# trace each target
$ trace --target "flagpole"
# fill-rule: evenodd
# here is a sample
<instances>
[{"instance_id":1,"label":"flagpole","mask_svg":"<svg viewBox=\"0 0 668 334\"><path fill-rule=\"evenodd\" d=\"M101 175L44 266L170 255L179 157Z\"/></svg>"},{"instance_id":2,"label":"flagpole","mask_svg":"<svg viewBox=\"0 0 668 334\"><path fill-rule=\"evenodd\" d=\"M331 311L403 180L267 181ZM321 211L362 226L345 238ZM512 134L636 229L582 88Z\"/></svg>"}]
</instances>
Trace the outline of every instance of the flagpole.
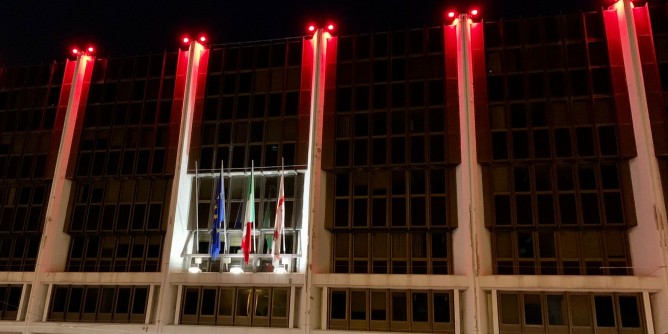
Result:
<instances>
[{"instance_id":1,"label":"flagpole","mask_svg":"<svg viewBox=\"0 0 668 334\"><path fill-rule=\"evenodd\" d=\"M251 217L253 220L252 226L253 228L253 232L251 236L253 240L253 249L256 254L257 252L257 241L255 237L257 236L256 226L257 224L255 220L256 217ZM252 160L251 171L251 184L254 188L254 160ZM255 204L254 202L254 198L253 197L253 201L251 204L254 209ZM255 210L253 210L253 215L255 212ZM254 189L251 190L254 192Z\"/></svg>"},{"instance_id":2,"label":"flagpole","mask_svg":"<svg viewBox=\"0 0 668 334\"><path fill-rule=\"evenodd\" d=\"M285 222L283 218L280 234L281 232L282 249L282 253L285 254ZM284 177L284 157L282 157L281 162L282 163L281 168L281 179L285 178ZM285 212L285 200L283 203L283 212ZM284 197L284 192L283 195Z\"/></svg>"},{"instance_id":3,"label":"flagpole","mask_svg":"<svg viewBox=\"0 0 668 334\"><path fill-rule=\"evenodd\" d=\"M195 236L195 253L199 255L199 235L198 231L199 227L199 217L198 213L199 201L199 188L198 165L198 161L196 161L195 164L195 182L196 180L195 187L195 199L196 197L195 206L195 232L194 230Z\"/></svg>"},{"instance_id":4,"label":"flagpole","mask_svg":"<svg viewBox=\"0 0 668 334\"><path fill-rule=\"evenodd\" d=\"M228 253L224 250L228 248L227 229L227 221L226 217L221 217L222 221L224 237L224 242L225 246L223 252ZM224 192L224 180L223 176L224 164L224 160L221 160L220 182L221 189L221 193L225 194L226 196L226 192ZM222 199L223 203L227 203L226 202L224 198ZM227 211L226 208L224 211L226 216Z\"/></svg>"}]
</instances>

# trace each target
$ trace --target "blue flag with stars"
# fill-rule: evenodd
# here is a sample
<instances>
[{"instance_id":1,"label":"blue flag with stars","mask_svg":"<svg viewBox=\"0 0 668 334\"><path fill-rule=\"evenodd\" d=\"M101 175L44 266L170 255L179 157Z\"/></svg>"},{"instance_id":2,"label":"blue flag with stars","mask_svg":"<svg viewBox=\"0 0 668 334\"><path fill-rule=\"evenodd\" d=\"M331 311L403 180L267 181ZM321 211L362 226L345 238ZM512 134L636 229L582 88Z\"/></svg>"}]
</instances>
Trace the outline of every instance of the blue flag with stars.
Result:
<instances>
[{"instance_id":1,"label":"blue flag with stars","mask_svg":"<svg viewBox=\"0 0 668 334\"><path fill-rule=\"evenodd\" d=\"M225 197L224 186L223 182L222 171L221 171L217 188L213 211L213 219L210 234L210 255L212 260L216 260L220 253L220 232L223 226L225 217Z\"/></svg>"}]
</instances>

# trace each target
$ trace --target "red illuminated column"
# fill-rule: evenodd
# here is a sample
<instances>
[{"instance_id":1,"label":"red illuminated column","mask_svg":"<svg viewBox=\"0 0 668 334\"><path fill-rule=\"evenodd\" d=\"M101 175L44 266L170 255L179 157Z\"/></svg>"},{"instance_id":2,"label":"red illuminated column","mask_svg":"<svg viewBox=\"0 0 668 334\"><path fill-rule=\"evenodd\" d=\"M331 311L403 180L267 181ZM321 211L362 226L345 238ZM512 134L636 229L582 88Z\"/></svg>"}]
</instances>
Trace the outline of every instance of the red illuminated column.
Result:
<instances>
[{"instance_id":1,"label":"red illuminated column","mask_svg":"<svg viewBox=\"0 0 668 334\"><path fill-rule=\"evenodd\" d=\"M52 136L53 140L47 169L53 170L53 178L46 211L43 233L38 256L26 318L27 322L35 322L44 321L44 301L48 299L50 287L42 281L48 278L48 273L63 272L67 261L70 240L70 236L64 232L65 222L72 183L67 177L68 170L74 162L72 154L76 149L75 144L78 131L82 124L90 80L92 73L95 57L88 54L79 54L76 61L67 61L63 79L60 97Z\"/></svg>"},{"instance_id":2,"label":"red illuminated column","mask_svg":"<svg viewBox=\"0 0 668 334\"><path fill-rule=\"evenodd\" d=\"M629 125L629 131L620 132L620 136L627 136L633 135L637 153L629 162L633 193L636 210L637 226L629 230L629 239L634 275L660 277L663 284L661 290L653 293L643 292L643 300L645 312L645 321L648 332L668 332L668 286L668 272L666 268L668 261L668 225L666 221L666 211L653 134L650 106L654 100L647 97L653 97L658 85L657 78L643 72L643 53L647 61L647 48L640 49L643 41L639 36L646 37L649 33L649 17L646 7L635 8L630 0L620 0L604 12L604 16L613 77L613 90L619 90L615 82L625 82L630 112L630 117L622 117L621 122ZM658 151L665 151L661 141L659 141ZM619 64L620 70L614 71L614 64ZM619 142L626 141L624 137Z\"/></svg>"},{"instance_id":3,"label":"red illuminated column","mask_svg":"<svg viewBox=\"0 0 668 334\"><path fill-rule=\"evenodd\" d=\"M446 112L458 114L458 122L451 122L458 127L459 150L462 162L456 167L458 228L453 231L453 250L454 274L467 277L468 287L454 297L462 296L462 302L454 301L456 314L486 314L487 302L479 281L480 276L492 274L490 235L484 224L484 213L482 181L482 170L479 163L482 155L483 160L490 144L485 141L478 142L478 138L485 138L484 128L475 124L487 124L486 85L483 35L483 25L472 20L479 13L471 11L471 14L461 14L455 18L452 24L445 26L446 86L447 101ZM460 333L463 327L472 332L492 332L484 316L477 317L460 317L465 324L455 323L455 331ZM483 131L482 137L476 135L476 131Z\"/></svg>"},{"instance_id":4,"label":"red illuminated column","mask_svg":"<svg viewBox=\"0 0 668 334\"><path fill-rule=\"evenodd\" d=\"M196 110L201 109L205 82L209 51L197 41L191 41L187 51L179 51L178 58L173 107L171 115L170 138L167 168L172 169L174 174L169 203L169 217L164 249L169 251L163 253L161 267L166 279L170 274L186 272L190 264L180 255L189 233L189 220L190 212L192 176L188 174L188 169L193 125L196 117ZM174 316L174 325L179 323L178 312L175 314L169 305L174 305L177 301L173 290L169 288L166 283L160 291L157 313L161 319L168 319Z\"/></svg>"},{"instance_id":5,"label":"red illuminated column","mask_svg":"<svg viewBox=\"0 0 668 334\"><path fill-rule=\"evenodd\" d=\"M306 274L307 282L318 272L327 272L329 265L329 258L330 236L325 231L325 210L326 176L322 171L323 147L323 137L325 114L325 109L332 111L333 99L326 99L327 96L331 96L335 78L336 52L337 39L330 34L332 27L316 28L312 38L304 41L304 46L302 72L302 92L306 91L304 83L310 83L310 96L306 96L302 93L302 101L311 101L308 110L308 130L307 165L304 180L304 201L302 205L303 228L300 235L302 246L302 258L296 271ZM305 300L309 309L319 309L322 296L317 294L312 284L306 284ZM311 329L325 329L326 325L314 314L308 313L304 320L306 322L296 327ZM302 123L302 114L307 111L304 105L300 112L300 128ZM291 329L294 324L288 324ZM313 50L309 55L308 50ZM308 60L313 60L308 64Z\"/></svg>"}]
</instances>

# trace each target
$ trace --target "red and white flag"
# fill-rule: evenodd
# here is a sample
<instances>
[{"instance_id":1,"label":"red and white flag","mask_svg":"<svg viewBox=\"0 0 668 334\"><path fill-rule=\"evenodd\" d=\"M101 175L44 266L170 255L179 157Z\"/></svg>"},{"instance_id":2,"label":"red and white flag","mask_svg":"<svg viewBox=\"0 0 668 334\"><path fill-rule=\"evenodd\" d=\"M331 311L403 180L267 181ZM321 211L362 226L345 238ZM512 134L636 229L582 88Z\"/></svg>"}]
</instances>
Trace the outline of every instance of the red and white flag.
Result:
<instances>
[{"instance_id":1,"label":"red and white flag","mask_svg":"<svg viewBox=\"0 0 668 334\"><path fill-rule=\"evenodd\" d=\"M280 260L282 239L284 232L284 179L283 174L281 174L279 185L279 189L277 199L275 222L273 237L272 242L272 253L275 260Z\"/></svg>"},{"instance_id":2,"label":"red and white flag","mask_svg":"<svg viewBox=\"0 0 668 334\"><path fill-rule=\"evenodd\" d=\"M250 181L248 182L249 186L247 194L245 212L242 241L241 246L244 256L244 263L248 265L251 250L252 248L252 233L255 222L254 180L253 169L251 169Z\"/></svg>"}]
</instances>

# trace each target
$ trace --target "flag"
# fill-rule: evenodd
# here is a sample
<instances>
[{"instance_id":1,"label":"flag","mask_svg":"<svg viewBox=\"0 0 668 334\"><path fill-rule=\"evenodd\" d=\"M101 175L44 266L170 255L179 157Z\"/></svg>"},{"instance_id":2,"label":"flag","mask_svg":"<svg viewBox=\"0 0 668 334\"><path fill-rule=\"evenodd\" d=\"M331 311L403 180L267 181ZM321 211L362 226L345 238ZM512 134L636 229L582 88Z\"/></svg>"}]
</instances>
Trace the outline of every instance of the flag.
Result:
<instances>
[{"instance_id":1,"label":"flag","mask_svg":"<svg viewBox=\"0 0 668 334\"><path fill-rule=\"evenodd\" d=\"M272 253L275 260L279 260L281 252L281 246L284 230L284 178L282 173L279 182L279 188L277 198L276 210L274 231L272 241Z\"/></svg>"},{"instance_id":2,"label":"flag","mask_svg":"<svg viewBox=\"0 0 668 334\"><path fill-rule=\"evenodd\" d=\"M220 253L220 230L224 224L225 214L225 197L224 186L223 182L222 171L221 172L215 198L213 212L213 219L210 234L210 249L209 253L211 257L211 259L215 261L218 257Z\"/></svg>"},{"instance_id":3,"label":"flag","mask_svg":"<svg viewBox=\"0 0 668 334\"><path fill-rule=\"evenodd\" d=\"M254 191L254 180L253 169L251 169L250 181L248 182L249 186L247 194L243 232L241 247L243 251L244 257L244 263L248 265L250 253L252 246L252 232L255 221Z\"/></svg>"}]
</instances>

